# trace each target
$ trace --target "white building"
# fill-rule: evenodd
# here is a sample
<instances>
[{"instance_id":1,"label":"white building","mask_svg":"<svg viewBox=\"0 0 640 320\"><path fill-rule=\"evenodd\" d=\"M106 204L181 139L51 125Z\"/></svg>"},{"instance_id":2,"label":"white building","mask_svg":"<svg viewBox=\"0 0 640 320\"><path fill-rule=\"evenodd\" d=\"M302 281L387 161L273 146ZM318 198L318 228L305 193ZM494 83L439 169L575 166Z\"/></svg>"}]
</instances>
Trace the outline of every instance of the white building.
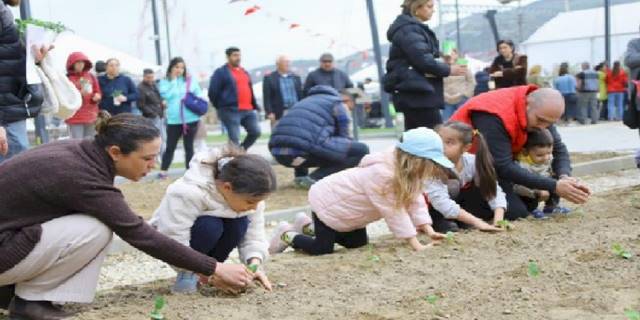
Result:
<instances>
[{"instance_id":1,"label":"white building","mask_svg":"<svg viewBox=\"0 0 640 320\"><path fill-rule=\"evenodd\" d=\"M519 50L527 54L529 66L540 64L546 71L550 71L562 62L569 62L572 66L586 61L595 64L604 61L605 57L604 30L604 7L591 9L565 12L561 13L546 23L522 44ZM634 38L640 37L640 2L611 6L611 54L612 60L621 60L629 41Z\"/></svg>"}]
</instances>

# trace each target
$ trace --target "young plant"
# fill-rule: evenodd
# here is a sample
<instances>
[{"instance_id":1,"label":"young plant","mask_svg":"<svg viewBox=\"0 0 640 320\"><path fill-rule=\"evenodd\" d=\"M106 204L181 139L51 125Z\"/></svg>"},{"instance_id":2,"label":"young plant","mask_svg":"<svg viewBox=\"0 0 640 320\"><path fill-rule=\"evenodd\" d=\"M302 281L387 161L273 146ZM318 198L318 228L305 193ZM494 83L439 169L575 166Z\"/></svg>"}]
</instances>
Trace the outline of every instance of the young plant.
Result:
<instances>
[{"instance_id":1,"label":"young plant","mask_svg":"<svg viewBox=\"0 0 640 320\"><path fill-rule=\"evenodd\" d=\"M540 273L540 271L539 267L535 261L529 261L527 270L527 274L531 277L538 277Z\"/></svg>"},{"instance_id":2,"label":"young plant","mask_svg":"<svg viewBox=\"0 0 640 320\"><path fill-rule=\"evenodd\" d=\"M253 273L257 272L258 266L257 264L252 264L248 266L247 265L247 269L251 271Z\"/></svg>"},{"instance_id":3,"label":"young plant","mask_svg":"<svg viewBox=\"0 0 640 320\"><path fill-rule=\"evenodd\" d=\"M55 23L53 22L45 21L31 18L29 19L15 19L16 24L20 35L24 35L26 31L27 25L30 24L44 28L55 32L56 33L60 33L66 30L70 30L60 22Z\"/></svg>"},{"instance_id":4,"label":"young plant","mask_svg":"<svg viewBox=\"0 0 640 320\"><path fill-rule=\"evenodd\" d=\"M430 294L424 298L428 303L435 306L435 305L439 298L438 296L434 294Z\"/></svg>"},{"instance_id":5,"label":"young plant","mask_svg":"<svg viewBox=\"0 0 640 320\"><path fill-rule=\"evenodd\" d=\"M511 224L508 220L501 220L497 222L497 223L499 227L504 229L507 230L511 230L513 228Z\"/></svg>"},{"instance_id":6,"label":"young plant","mask_svg":"<svg viewBox=\"0 0 640 320\"><path fill-rule=\"evenodd\" d=\"M625 315L628 320L640 320L640 312L635 310L629 309L625 309Z\"/></svg>"},{"instance_id":7,"label":"young plant","mask_svg":"<svg viewBox=\"0 0 640 320\"><path fill-rule=\"evenodd\" d=\"M454 244L455 242L455 234L453 232L449 231L448 231L445 236L447 237L445 237L447 244Z\"/></svg>"},{"instance_id":8,"label":"young plant","mask_svg":"<svg viewBox=\"0 0 640 320\"><path fill-rule=\"evenodd\" d=\"M372 244L369 244L368 247L369 255L368 260L372 262L378 262L380 261L380 257L374 253L374 248Z\"/></svg>"},{"instance_id":9,"label":"young plant","mask_svg":"<svg viewBox=\"0 0 640 320\"><path fill-rule=\"evenodd\" d=\"M124 93L120 90L114 90L112 94L112 97L118 97L122 95Z\"/></svg>"},{"instance_id":10,"label":"young plant","mask_svg":"<svg viewBox=\"0 0 640 320\"><path fill-rule=\"evenodd\" d=\"M614 243L612 247L613 253L617 256L624 259L631 259L632 255L629 251L625 250L619 243Z\"/></svg>"},{"instance_id":11,"label":"young plant","mask_svg":"<svg viewBox=\"0 0 640 320\"><path fill-rule=\"evenodd\" d=\"M165 304L165 300L163 296L157 296L155 299L154 310L150 313L150 318L154 320L164 320L164 316L162 314L162 309L164 308Z\"/></svg>"}]
</instances>

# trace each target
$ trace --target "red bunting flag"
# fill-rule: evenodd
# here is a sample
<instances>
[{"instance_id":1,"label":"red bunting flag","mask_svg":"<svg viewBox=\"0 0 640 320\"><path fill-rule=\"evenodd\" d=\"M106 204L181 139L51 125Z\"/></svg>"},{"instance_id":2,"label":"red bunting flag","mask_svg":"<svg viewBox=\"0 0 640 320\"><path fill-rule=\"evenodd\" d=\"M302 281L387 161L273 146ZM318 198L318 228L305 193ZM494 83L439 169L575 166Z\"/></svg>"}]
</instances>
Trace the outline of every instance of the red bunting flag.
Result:
<instances>
[{"instance_id":1,"label":"red bunting flag","mask_svg":"<svg viewBox=\"0 0 640 320\"><path fill-rule=\"evenodd\" d=\"M252 7L247 9L244 14L246 16L254 13L261 9L259 6L256 5Z\"/></svg>"},{"instance_id":2,"label":"red bunting flag","mask_svg":"<svg viewBox=\"0 0 640 320\"><path fill-rule=\"evenodd\" d=\"M300 24L296 23L292 23L289 27L289 29L294 29L300 27Z\"/></svg>"}]
</instances>

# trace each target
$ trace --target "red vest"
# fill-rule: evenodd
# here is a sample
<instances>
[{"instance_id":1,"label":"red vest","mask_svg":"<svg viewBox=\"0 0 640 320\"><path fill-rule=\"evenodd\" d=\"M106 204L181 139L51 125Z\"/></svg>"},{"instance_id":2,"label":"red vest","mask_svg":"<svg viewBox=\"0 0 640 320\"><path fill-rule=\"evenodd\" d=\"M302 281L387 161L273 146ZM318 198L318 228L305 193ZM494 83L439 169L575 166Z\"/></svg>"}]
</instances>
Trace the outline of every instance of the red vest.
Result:
<instances>
[{"instance_id":1,"label":"red vest","mask_svg":"<svg viewBox=\"0 0 640 320\"><path fill-rule=\"evenodd\" d=\"M512 148L512 153L516 154L520 152L524 146L527 140L527 106L526 99L528 94L538 89L536 85L529 85L501 89L485 93L471 99L460 108L451 118L451 120L463 122L472 126L471 117L471 112L483 112L493 114L500 118L506 130L510 137Z\"/></svg>"}]
</instances>

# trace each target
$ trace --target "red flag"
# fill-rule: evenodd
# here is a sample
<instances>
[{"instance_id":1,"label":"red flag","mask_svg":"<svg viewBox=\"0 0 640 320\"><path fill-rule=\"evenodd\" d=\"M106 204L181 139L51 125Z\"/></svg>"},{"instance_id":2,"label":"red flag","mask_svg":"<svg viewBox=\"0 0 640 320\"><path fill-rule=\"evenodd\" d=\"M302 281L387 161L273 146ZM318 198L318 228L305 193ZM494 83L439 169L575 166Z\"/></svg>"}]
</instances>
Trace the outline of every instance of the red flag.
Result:
<instances>
[{"instance_id":1,"label":"red flag","mask_svg":"<svg viewBox=\"0 0 640 320\"><path fill-rule=\"evenodd\" d=\"M246 16L254 13L261 9L258 5L252 7L247 9L244 14Z\"/></svg>"},{"instance_id":2,"label":"red flag","mask_svg":"<svg viewBox=\"0 0 640 320\"><path fill-rule=\"evenodd\" d=\"M300 27L300 24L296 23L292 23L289 27L289 29L294 29Z\"/></svg>"}]
</instances>

